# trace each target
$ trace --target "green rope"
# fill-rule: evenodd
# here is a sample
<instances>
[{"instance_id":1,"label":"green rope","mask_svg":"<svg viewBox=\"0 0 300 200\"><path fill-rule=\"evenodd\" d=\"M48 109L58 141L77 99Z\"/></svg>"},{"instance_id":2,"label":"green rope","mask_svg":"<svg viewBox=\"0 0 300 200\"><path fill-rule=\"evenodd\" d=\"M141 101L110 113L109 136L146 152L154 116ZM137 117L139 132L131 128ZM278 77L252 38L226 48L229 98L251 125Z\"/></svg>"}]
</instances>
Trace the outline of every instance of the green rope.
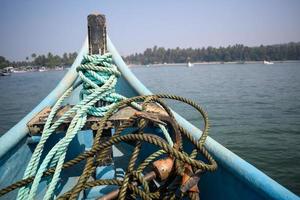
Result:
<instances>
[{"instance_id":1,"label":"green rope","mask_svg":"<svg viewBox=\"0 0 300 200\"><path fill-rule=\"evenodd\" d=\"M56 121L53 124L53 120L58 110L66 98L69 97L73 90L80 85L76 84L69 88L59 99L53 107L46 122L40 141L34 151L27 167L25 171L23 179L35 176L33 183L23 187L19 190L17 199L21 200L34 199L36 195L38 187L44 173L50 168L54 167L55 169L54 174L43 199L49 199L53 198L53 194L63 167L64 162L67 150L69 145L72 140L85 124L88 115L98 116L102 117L121 100L127 99L125 97L115 92L115 85L120 74L113 62L111 54L107 54L103 55L88 55L84 56L81 65L77 67L78 74L82 81L82 88L80 92L80 102L65 113ZM47 154L45 158L39 166L40 160L46 141L65 120L75 114L64 137L56 144L52 148ZM174 145L165 127L161 125L160 126L169 144ZM101 107L96 107L95 104L101 100L102 104ZM135 107L141 109L140 105L134 104Z\"/></svg>"}]
</instances>

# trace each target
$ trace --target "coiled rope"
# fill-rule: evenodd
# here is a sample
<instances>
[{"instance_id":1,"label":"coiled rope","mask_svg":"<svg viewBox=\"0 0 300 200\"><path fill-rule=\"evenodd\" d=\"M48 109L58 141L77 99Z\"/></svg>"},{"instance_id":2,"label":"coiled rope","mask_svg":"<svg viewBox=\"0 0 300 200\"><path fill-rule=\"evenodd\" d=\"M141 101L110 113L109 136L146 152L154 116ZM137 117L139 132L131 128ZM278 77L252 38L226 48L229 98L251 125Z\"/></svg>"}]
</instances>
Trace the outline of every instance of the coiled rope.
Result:
<instances>
[{"instance_id":1,"label":"coiled rope","mask_svg":"<svg viewBox=\"0 0 300 200\"><path fill-rule=\"evenodd\" d=\"M145 159L145 161L138 166L136 171L133 169L139 152L141 149L137 142L137 144L131 157L127 171L123 180L118 199L124 200L126 196L127 190L135 186L130 183L130 176L141 180L143 176L142 173L146 166L147 166L155 159L164 154L170 155L170 156L175 158L180 163L176 169L177 175L181 176L184 169L183 164L190 164L195 170L193 171L203 173L206 171L214 171L217 167L216 163L203 146L207 137L209 128L207 115L200 106L185 98L173 95L159 94L160 95L141 96L130 98L132 99L125 100L117 104L100 122L99 128L95 137L93 148L97 149L100 145L102 150L114 144L120 143L122 141L128 141L147 142L157 146L162 150L159 150ZM109 141L102 144L99 143L105 123L114 112L114 109L118 109L124 105L130 105L131 102L136 102L147 99L154 100L160 98L166 98L181 101L194 107L200 113L204 120L204 124L203 133L197 142L192 136L176 123L181 133L186 136L195 147L190 155L182 152L183 148L177 149L175 147L170 145L159 138L150 134L146 134L141 130L137 133L128 134L121 136L120 134L124 128L129 127L133 124L127 124L120 127ZM88 160L84 170L76 186L74 186L72 190L60 197L60 199L76 199L81 191L86 188L86 185L90 185L94 186L101 185L109 185L99 181L91 182L87 182L88 179L95 170L97 163L91 162ZM169 199L169 197L175 198L175 191L170 196L165 197L166 192L156 193L146 193L146 196L140 196L144 193L140 188L136 187L133 192L137 194L144 199L160 199L164 198ZM194 158L200 153L207 159L208 164ZM170 110L165 106L162 107L166 110L173 120L175 120ZM141 181L141 182L145 189L145 181ZM154 101L160 104L165 105L160 101ZM111 185L120 185L115 182ZM180 147L183 145L181 141L179 145ZM139 189L139 193L135 191ZM194 193L189 195L194 196Z\"/></svg>"},{"instance_id":2,"label":"coiled rope","mask_svg":"<svg viewBox=\"0 0 300 200\"><path fill-rule=\"evenodd\" d=\"M196 170L200 168L202 172L209 171L213 171L216 169L217 165L213 158L209 155L204 146L204 143L208 133L208 122L206 113L202 109L202 108L193 102L185 98L172 95L167 95L163 94L161 95L139 96L124 100L111 108L101 120L94 142L92 149L81 154L75 158L63 164L63 169L65 169L73 166L88 158L93 158L107 148L120 142L141 141L156 145L161 149L155 152L143 161L137 168L137 170L133 170L126 173L135 177L138 175L142 178L142 173L147 166L157 158L164 154L169 154L180 162L189 164ZM197 142L192 135L187 132L181 127L178 124L180 132L188 138L195 147L195 148L189 156L181 150L177 150L166 142L151 134L141 133L134 133L123 135L119 135L126 127L130 127L134 122L132 119L125 123L117 129L115 135L109 140L101 144L98 142L101 137L104 126L111 115L118 109L124 105L130 105L131 102L137 102L149 98L155 99L158 98L164 98L173 99L187 103L193 106L200 112L204 119L204 124L203 133ZM62 199L75 199L71 198L71 195L76 196L81 191L88 188L100 185L124 185L123 181L113 179L111 180L98 180L90 182L81 182L82 186L78 187L74 186L74 188L60 197ZM142 189L127 182L125 189L125 195L127 189L138 195L144 199L161 199L170 197L174 198L175 193L145 193ZM29 177L20 181L19 181L4 189L0 190L0 196L5 194L15 189L31 183L35 177ZM82 176L89 176L94 169L97 163L90 165L86 165ZM194 159L200 152L208 160L209 164L207 164L202 161ZM55 172L55 168L51 168L44 172L43 177L50 176ZM181 174L183 169L181 164L176 173Z\"/></svg>"},{"instance_id":3,"label":"coiled rope","mask_svg":"<svg viewBox=\"0 0 300 200\"><path fill-rule=\"evenodd\" d=\"M64 114L61 118L52 124L53 118L65 99L70 95L72 91L80 85L79 83L75 84L66 91L60 98L53 107L46 122L41 139L35 150L24 174L24 179L15 183L0 191L0 196L14 189L21 187L18 194L18 199L34 199L37 189L42 177L52 175L52 179L48 186L44 199L51 199L58 181L62 169L70 167L87 158L87 162L85 168L78 182L70 192L62 196L72 199L76 199L79 193L85 188L92 185L101 185L105 182L88 183L87 180L95 169L94 156L100 151L100 155L97 159L101 159L104 154L105 149L114 144L124 141L142 141L157 145L162 149L156 152L144 161L137 170L133 170L133 166L136 160L135 155L136 157L140 150L139 142L135 150L135 154L131 160L131 164L122 183L115 181L109 182L118 185L122 185L119 198L124 200L127 189L144 198L143 191L139 188L133 185L129 184L129 180L132 175L142 182L143 187L149 192L146 182L142 179L142 173L146 166L156 158L164 154L169 154L183 163L187 163L193 167L205 171L212 171L216 169L216 164L203 147L208 131L207 115L198 105L184 98L170 95L141 96L129 99L115 93L116 78L121 75L112 63L112 58L110 54L106 54L102 56L97 55L89 56L85 56L81 64L77 69L79 75L83 83L83 88L80 93L80 102L75 106ZM131 105L141 108L135 102L147 99L154 100L163 106L174 119L171 112L166 109L163 103L158 100L160 98L166 98L178 100L185 102L193 106L200 112L204 119L205 124L204 131L199 141L195 141L192 136L185 131L182 127L178 126L181 133L187 136L196 147L190 156L181 152L173 146L172 140L165 127L159 124L168 142L162 141L156 137L142 133L136 134L130 134L122 136L120 134L127 126L120 127L118 132L108 141L102 144L99 143L105 123L111 115L124 105ZM68 145L77 133L83 126L86 122L87 114L103 117L100 122L100 127L95 137L92 149L65 163L64 162ZM49 152L39 166L39 164L44 145L46 141L49 137L64 120L75 113L75 115L65 135ZM200 161L194 159L199 151L204 154L210 164L206 164ZM100 107L93 106L100 100L105 103ZM127 123L128 127L133 123ZM156 193L153 198L159 196Z\"/></svg>"}]
</instances>

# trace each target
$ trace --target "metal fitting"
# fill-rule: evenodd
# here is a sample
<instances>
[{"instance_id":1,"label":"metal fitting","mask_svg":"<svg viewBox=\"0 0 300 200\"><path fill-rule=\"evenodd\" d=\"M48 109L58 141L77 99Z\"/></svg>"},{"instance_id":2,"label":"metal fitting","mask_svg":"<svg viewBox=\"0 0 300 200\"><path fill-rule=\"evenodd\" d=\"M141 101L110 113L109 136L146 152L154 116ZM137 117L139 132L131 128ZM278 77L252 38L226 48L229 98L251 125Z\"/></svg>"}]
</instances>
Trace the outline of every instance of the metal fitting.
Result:
<instances>
[{"instance_id":1,"label":"metal fitting","mask_svg":"<svg viewBox=\"0 0 300 200\"><path fill-rule=\"evenodd\" d=\"M165 159L161 159L154 162L153 165L155 171L158 176L159 179L163 181L167 179L169 176L172 170L174 164L174 160L171 158L169 157Z\"/></svg>"}]
</instances>

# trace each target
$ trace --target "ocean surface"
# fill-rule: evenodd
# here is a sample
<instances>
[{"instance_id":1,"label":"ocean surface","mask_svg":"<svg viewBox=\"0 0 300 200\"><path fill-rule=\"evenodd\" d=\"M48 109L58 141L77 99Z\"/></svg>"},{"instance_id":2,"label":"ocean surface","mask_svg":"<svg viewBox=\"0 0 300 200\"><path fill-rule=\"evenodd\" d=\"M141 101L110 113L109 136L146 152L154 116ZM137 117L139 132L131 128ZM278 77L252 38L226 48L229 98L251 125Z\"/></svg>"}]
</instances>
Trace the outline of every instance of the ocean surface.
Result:
<instances>
[{"instance_id":1,"label":"ocean surface","mask_svg":"<svg viewBox=\"0 0 300 200\"><path fill-rule=\"evenodd\" d=\"M189 68L180 65L172 66L132 67L133 71L146 86L155 93L169 93L184 96L192 99L201 105L208 113L211 125L210 136L238 155L252 164L295 193L300 195L300 67L300 63L277 63L273 65L251 64L198 65ZM22 118L52 90L63 76L66 71L50 71L48 72L33 72L13 75L6 77L0 77L0 136ZM201 122L198 114L190 108L180 104L170 103L173 108L196 126L201 128Z\"/></svg>"}]
</instances>

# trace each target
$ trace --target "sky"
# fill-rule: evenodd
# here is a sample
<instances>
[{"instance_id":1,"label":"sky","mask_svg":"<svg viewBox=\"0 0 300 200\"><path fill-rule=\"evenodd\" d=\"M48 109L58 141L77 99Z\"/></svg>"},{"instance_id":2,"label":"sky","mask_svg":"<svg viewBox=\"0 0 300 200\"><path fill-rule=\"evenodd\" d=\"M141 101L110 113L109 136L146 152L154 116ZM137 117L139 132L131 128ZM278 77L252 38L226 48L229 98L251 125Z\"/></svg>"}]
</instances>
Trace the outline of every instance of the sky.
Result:
<instances>
[{"instance_id":1,"label":"sky","mask_svg":"<svg viewBox=\"0 0 300 200\"><path fill-rule=\"evenodd\" d=\"M252 46L275 44L300 41L300 0L178 0L72 0L1 0L0 5L0 55L12 61L24 60L33 53L40 54L52 53L61 55L65 52L73 52L79 50L87 33L87 14L98 12L106 15L108 28L108 34L121 55L127 55L137 52L142 52L147 48L155 45L170 48L180 47L184 48L191 47L195 48L211 46L215 47L241 44Z\"/></svg>"}]
</instances>

